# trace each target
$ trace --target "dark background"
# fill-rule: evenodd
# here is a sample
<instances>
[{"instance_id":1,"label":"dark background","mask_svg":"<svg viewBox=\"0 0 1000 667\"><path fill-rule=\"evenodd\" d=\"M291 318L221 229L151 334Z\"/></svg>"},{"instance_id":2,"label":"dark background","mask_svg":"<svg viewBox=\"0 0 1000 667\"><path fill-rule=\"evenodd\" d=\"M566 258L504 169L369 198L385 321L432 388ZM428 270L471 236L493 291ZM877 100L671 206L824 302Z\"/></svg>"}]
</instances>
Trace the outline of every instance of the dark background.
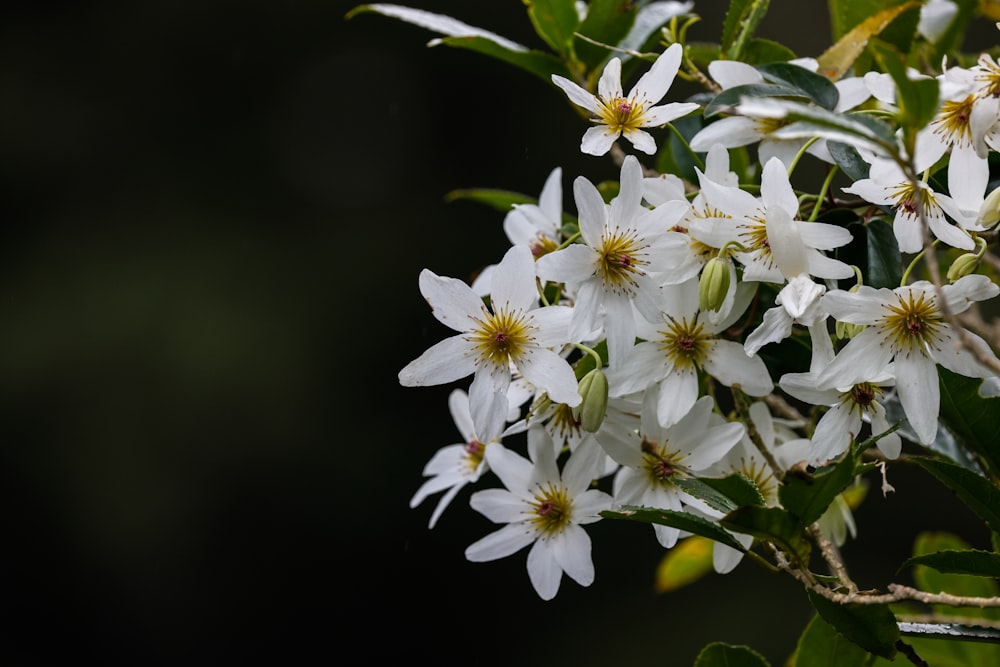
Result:
<instances>
[{"instance_id":1,"label":"dark background","mask_svg":"<svg viewBox=\"0 0 1000 667\"><path fill-rule=\"evenodd\" d=\"M436 449L459 439L446 409L447 388L403 389L395 377L400 368L446 334L419 295L416 276L423 269L466 278L506 249L499 213L472 203L443 201L455 187L501 187L536 195L552 167L564 166L564 189L580 173L595 181L617 175L611 162L577 152L584 126L555 87L474 53L424 46L433 34L374 14L343 20L351 2L286 2L20 3L0 12L0 424L5 526L0 562L0 665L47 665L88 660L108 665L273 664L582 664L688 664L710 640L750 644L780 665L812 613L804 595L791 581L744 562L734 573L662 596L652 592L653 571L662 553L647 527L603 522L591 527L598 580L586 590L566 579L555 601L539 601L526 577L523 553L489 564L467 564L462 550L494 528L458 497L432 532L425 526L437 497L409 510L424 464ZM859 515L861 536L844 549L863 587L892 582L918 528L952 529L981 545L986 531L919 472L890 469L897 492L884 499L874 491ZM804 55L818 55L830 42L824 3L774 0L762 32ZM443 1L414 3L540 48L521 3ZM692 39L717 40L725 3L705 0Z\"/></svg>"}]
</instances>

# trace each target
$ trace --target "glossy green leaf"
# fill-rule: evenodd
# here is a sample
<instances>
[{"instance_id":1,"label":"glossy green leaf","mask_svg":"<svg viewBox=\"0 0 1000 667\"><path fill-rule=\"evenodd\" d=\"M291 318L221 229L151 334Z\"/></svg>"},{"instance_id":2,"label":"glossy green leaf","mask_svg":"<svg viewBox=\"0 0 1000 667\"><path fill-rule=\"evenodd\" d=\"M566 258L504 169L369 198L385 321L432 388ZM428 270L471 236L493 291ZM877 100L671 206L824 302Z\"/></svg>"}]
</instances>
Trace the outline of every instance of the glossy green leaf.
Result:
<instances>
[{"instance_id":1,"label":"glossy green leaf","mask_svg":"<svg viewBox=\"0 0 1000 667\"><path fill-rule=\"evenodd\" d=\"M778 491L781 504L788 512L797 518L797 530L802 530L820 518L837 496L852 484L856 475L856 462L852 453L848 452L836 465L821 468L813 473L792 470L786 474Z\"/></svg>"},{"instance_id":2,"label":"glossy green leaf","mask_svg":"<svg viewBox=\"0 0 1000 667\"><path fill-rule=\"evenodd\" d=\"M714 541L704 537L695 535L681 540L672 548L666 551L656 570L654 588L659 593L668 592L696 582L706 575L714 571L713 559Z\"/></svg>"},{"instance_id":3,"label":"glossy green leaf","mask_svg":"<svg viewBox=\"0 0 1000 667\"><path fill-rule=\"evenodd\" d=\"M986 577L1000 578L1000 554L979 550L946 550L909 558L900 568L916 565L924 565L942 573L961 574Z\"/></svg>"},{"instance_id":4,"label":"glossy green leaf","mask_svg":"<svg viewBox=\"0 0 1000 667\"><path fill-rule=\"evenodd\" d=\"M862 158L855 147L849 144L830 140L827 144L828 149L835 162L846 175L853 181L861 180L868 178L870 167L869 163Z\"/></svg>"},{"instance_id":5,"label":"glossy green leaf","mask_svg":"<svg viewBox=\"0 0 1000 667\"><path fill-rule=\"evenodd\" d=\"M489 56L520 68L538 77L547 83L551 83L551 75L556 74L568 78L572 78L570 72L560 60L549 54L535 50L523 51L514 51L506 48L490 40L479 37L445 37L440 40L441 43L452 47L470 50Z\"/></svg>"},{"instance_id":6,"label":"glossy green leaf","mask_svg":"<svg viewBox=\"0 0 1000 667\"><path fill-rule=\"evenodd\" d=\"M848 640L819 615L815 615L799 637L796 649L788 667L861 667L866 664L869 655L867 651L855 643Z\"/></svg>"},{"instance_id":7,"label":"glossy green leaf","mask_svg":"<svg viewBox=\"0 0 1000 667\"><path fill-rule=\"evenodd\" d=\"M776 97L797 98L803 101L809 101L808 93L798 88L783 84L769 83L747 84L730 87L717 95L703 108L703 116L707 118L725 112L729 112L740 103L743 97Z\"/></svg>"},{"instance_id":8,"label":"glossy green leaf","mask_svg":"<svg viewBox=\"0 0 1000 667\"><path fill-rule=\"evenodd\" d=\"M593 0L589 3L586 17L576 31L596 42L614 47L626 38L636 18L637 6L633 0ZM589 71L603 65L612 55L617 55L608 49L575 36L574 50L578 59L584 64L585 70Z\"/></svg>"},{"instance_id":9,"label":"glossy green leaf","mask_svg":"<svg viewBox=\"0 0 1000 667\"><path fill-rule=\"evenodd\" d=\"M788 512L778 507L745 506L735 510L720 520L722 526L735 532L750 534L756 538L772 542L801 565L808 564L811 546L800 527L798 519Z\"/></svg>"},{"instance_id":10,"label":"glossy green leaf","mask_svg":"<svg viewBox=\"0 0 1000 667\"><path fill-rule=\"evenodd\" d=\"M1000 397L983 397L978 394L983 380L968 377L954 373L939 366L939 377L941 394L940 413L940 420L957 439L968 449L979 456L995 474L1000 473L1000 440L997 436L1000 431Z\"/></svg>"},{"instance_id":11,"label":"glossy green leaf","mask_svg":"<svg viewBox=\"0 0 1000 667\"><path fill-rule=\"evenodd\" d=\"M713 488L732 500L735 506L764 505L765 501L757 484L739 472L722 478L707 478L701 479L705 484Z\"/></svg>"},{"instance_id":12,"label":"glossy green leaf","mask_svg":"<svg viewBox=\"0 0 1000 667\"><path fill-rule=\"evenodd\" d=\"M706 480L695 478L688 479L678 479L676 482L677 486L685 492L698 499L703 501L715 510L725 513L735 510L738 505L724 494L706 483Z\"/></svg>"},{"instance_id":13,"label":"glossy green leaf","mask_svg":"<svg viewBox=\"0 0 1000 667\"><path fill-rule=\"evenodd\" d=\"M911 459L929 472L949 489L994 531L1000 531L1000 489L984 477L959 465L939 459L919 456L915 456Z\"/></svg>"},{"instance_id":14,"label":"glossy green leaf","mask_svg":"<svg viewBox=\"0 0 1000 667\"><path fill-rule=\"evenodd\" d=\"M845 33L841 33L836 42L817 58L819 65L819 72L828 77L833 81L837 81L843 77L865 50L870 40L888 27L902 12L919 6L919 2L912 1L883 9L863 17L862 21Z\"/></svg>"},{"instance_id":15,"label":"glossy green leaf","mask_svg":"<svg viewBox=\"0 0 1000 667\"><path fill-rule=\"evenodd\" d=\"M776 98L755 99L755 105L773 114L780 113L790 124L780 127L771 133L772 138L798 139L820 137L835 141L863 145L871 150L891 156L898 153L894 131L887 123L863 114L847 113L837 113L813 104L805 104L801 100Z\"/></svg>"},{"instance_id":16,"label":"glossy green leaf","mask_svg":"<svg viewBox=\"0 0 1000 667\"><path fill-rule=\"evenodd\" d=\"M602 517L612 519L619 519L664 525L676 528L717 541L745 553L746 549L729 533L718 525L695 515L677 511L634 506L626 506L618 511L607 510L600 513Z\"/></svg>"},{"instance_id":17,"label":"glossy green leaf","mask_svg":"<svg viewBox=\"0 0 1000 667\"><path fill-rule=\"evenodd\" d=\"M762 73L767 81L788 86L803 91L812 101L825 108L831 110L835 108L839 99L839 93L835 85L827 78L802 67L788 63L772 63L764 65L759 65L755 68Z\"/></svg>"},{"instance_id":18,"label":"glossy green leaf","mask_svg":"<svg viewBox=\"0 0 1000 667\"><path fill-rule=\"evenodd\" d=\"M699 653L695 660L694 667L770 667L770 663L760 654L747 646L726 644L721 642L714 642L704 647Z\"/></svg>"},{"instance_id":19,"label":"glossy green leaf","mask_svg":"<svg viewBox=\"0 0 1000 667\"><path fill-rule=\"evenodd\" d=\"M579 22L574 0L523 0L528 9L528 14L537 34L558 54L565 57L569 53Z\"/></svg>"},{"instance_id":20,"label":"glossy green leaf","mask_svg":"<svg viewBox=\"0 0 1000 667\"><path fill-rule=\"evenodd\" d=\"M881 218L874 218L864 227L867 253L867 265L864 272L866 284L875 288L888 288L893 289L899 286L903 270L902 258L894 232L890 224Z\"/></svg>"},{"instance_id":21,"label":"glossy green leaf","mask_svg":"<svg viewBox=\"0 0 1000 667\"><path fill-rule=\"evenodd\" d=\"M836 603L817 593L809 591L808 595L811 603L822 618L847 639L872 654L890 659L897 653L895 644L899 637L899 629L895 618L889 607L883 604L862 604L858 603L844 604Z\"/></svg>"},{"instance_id":22,"label":"glossy green leaf","mask_svg":"<svg viewBox=\"0 0 1000 667\"><path fill-rule=\"evenodd\" d=\"M537 199L520 193L499 189L477 188L479 189L459 189L448 192L445 196L445 201L449 202L461 200L466 200L478 202L500 211L507 212L516 204L537 204Z\"/></svg>"}]
</instances>

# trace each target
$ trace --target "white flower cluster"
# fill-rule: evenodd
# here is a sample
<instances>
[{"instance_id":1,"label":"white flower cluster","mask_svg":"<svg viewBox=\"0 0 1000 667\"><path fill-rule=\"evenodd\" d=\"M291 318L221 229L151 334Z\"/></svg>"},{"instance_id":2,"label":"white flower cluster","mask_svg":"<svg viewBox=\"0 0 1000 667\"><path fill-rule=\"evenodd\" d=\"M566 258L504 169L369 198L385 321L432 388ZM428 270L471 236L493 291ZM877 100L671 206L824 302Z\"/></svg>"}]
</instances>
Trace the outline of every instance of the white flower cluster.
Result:
<instances>
[{"instance_id":1,"label":"white flower cluster","mask_svg":"<svg viewBox=\"0 0 1000 667\"><path fill-rule=\"evenodd\" d=\"M741 473L756 484L768 504L777 505L777 479L795 464L819 466L840 457L866 428L885 458L899 457L903 443L886 414L887 400L895 395L919 444L931 443L936 435L940 402L937 366L977 379L996 375L982 360L994 356L987 343L967 330L961 342L948 318L1000 293L990 278L967 270L939 289L924 279L880 290L860 283L847 291L837 286L860 275L834 254L853 240L850 230L805 216L788 174L803 152L832 164L827 142L781 137L774 107L748 101L694 135L690 147L706 157L693 185L671 175L648 176L634 155L623 158L617 194L607 203L596 185L580 175L572 184L578 226L563 226L561 169L554 169L535 205L517 205L503 222L512 247L473 285L424 270L418 284L435 317L456 332L407 365L398 375L403 386L441 385L472 376L468 393L456 388L449 404L463 442L441 449L428 464L413 507L433 493L444 492L431 518L432 527L458 491L492 471L504 487L478 490L471 497L472 507L503 527L469 546L465 555L476 562L501 558L531 545L527 563L530 580L542 599L555 597L563 572L583 586L594 580L590 541L582 526L599 520L601 511L624 505L641 505L716 519L721 515L678 482ZM971 252L977 248L977 235L996 224L1000 211L987 190L990 153L1000 149L1000 66L985 56L973 68L948 68L940 77L940 111L918 138L912 163L922 171L948 154L948 195L935 192L931 183L907 179L897 162L873 150L859 149L870 173L842 190L894 216L893 229L902 254L922 251L925 229L940 243ZM656 153L655 141L647 131L699 109L695 103L659 104L679 70L682 46L668 48L626 96L621 85L621 61L611 58L594 94L557 75L552 80L577 105L591 113L595 124L583 136L582 152L603 156L621 136L643 153ZM758 352L793 335L797 327L808 332L812 351L810 366L774 378ZM837 113L866 104L895 105L893 85L881 74L840 80ZM742 187L730 167L729 149L757 143L761 169L759 187ZM804 406L818 406L819 421L809 425L774 418L764 399L778 390ZM708 69L721 90L762 80L758 70L742 63L718 61ZM757 400L749 405L754 437L740 416L725 416L716 401L718 387L730 387ZM743 552L717 544L714 565L722 573L736 566ZM685 532L656 524L655 538L670 548ZM516 433L526 433L527 457L502 443ZM761 316L754 312L767 297L774 302ZM814 73L817 64L807 59L794 63Z\"/></svg>"}]
</instances>

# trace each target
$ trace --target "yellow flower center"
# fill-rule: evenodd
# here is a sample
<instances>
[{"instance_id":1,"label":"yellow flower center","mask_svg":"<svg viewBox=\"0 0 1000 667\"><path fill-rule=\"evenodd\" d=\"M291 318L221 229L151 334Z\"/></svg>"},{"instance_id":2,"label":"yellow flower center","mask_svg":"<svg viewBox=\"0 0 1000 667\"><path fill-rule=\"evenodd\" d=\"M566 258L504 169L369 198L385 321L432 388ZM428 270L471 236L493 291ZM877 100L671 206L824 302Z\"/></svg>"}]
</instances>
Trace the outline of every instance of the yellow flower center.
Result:
<instances>
[{"instance_id":1,"label":"yellow flower center","mask_svg":"<svg viewBox=\"0 0 1000 667\"><path fill-rule=\"evenodd\" d=\"M601 273L605 290L618 293L631 294L638 285L634 276L641 274L648 262L645 258L644 247L636 237L634 230L622 231L616 229L602 237L602 244L598 251L600 258L599 269Z\"/></svg>"},{"instance_id":2,"label":"yellow flower center","mask_svg":"<svg viewBox=\"0 0 1000 667\"><path fill-rule=\"evenodd\" d=\"M667 448L667 441L661 444L653 442L644 437L640 447L643 454L643 467L651 486L672 487L675 479L689 477L687 469L680 464L684 457L678 451L671 452Z\"/></svg>"},{"instance_id":3,"label":"yellow flower center","mask_svg":"<svg viewBox=\"0 0 1000 667\"><path fill-rule=\"evenodd\" d=\"M875 412L875 406L883 395L883 391L880 387L867 382L863 382L855 385L848 391L840 395L843 402L850 402L852 411L857 410L860 417L866 412L872 414Z\"/></svg>"},{"instance_id":4,"label":"yellow flower center","mask_svg":"<svg viewBox=\"0 0 1000 667\"><path fill-rule=\"evenodd\" d=\"M934 345L938 340L945 321L937 308L933 298L922 292L913 290L904 296L897 295L898 305L884 304L883 309L888 312L876 323L883 336L883 342L890 344L895 354L902 353L908 355L915 352L923 354L926 347Z\"/></svg>"},{"instance_id":5,"label":"yellow flower center","mask_svg":"<svg viewBox=\"0 0 1000 667\"><path fill-rule=\"evenodd\" d=\"M472 440L465 445L464 450L464 455L462 458L463 465L471 471L477 470L482 462L484 457L485 448L485 444L477 440Z\"/></svg>"},{"instance_id":6,"label":"yellow flower center","mask_svg":"<svg viewBox=\"0 0 1000 667\"><path fill-rule=\"evenodd\" d=\"M972 142L972 134L969 122L971 115L973 103L976 98L973 93L959 101L946 100L943 104L935 120L930 123L935 134L940 135L942 141L955 146L970 146Z\"/></svg>"},{"instance_id":7,"label":"yellow flower center","mask_svg":"<svg viewBox=\"0 0 1000 667\"><path fill-rule=\"evenodd\" d=\"M662 337L660 341L660 348L678 371L692 370L696 365L700 366L708 351L709 344L713 337L705 332L702 324L698 323L696 318L689 322L687 318L675 319L671 318L666 330L659 331Z\"/></svg>"},{"instance_id":8,"label":"yellow flower center","mask_svg":"<svg viewBox=\"0 0 1000 667\"><path fill-rule=\"evenodd\" d=\"M621 97L617 97L607 100L599 96L597 114L601 123L605 124L612 130L626 134L641 127L645 112L645 104L640 101L630 100Z\"/></svg>"},{"instance_id":9,"label":"yellow flower center","mask_svg":"<svg viewBox=\"0 0 1000 667\"><path fill-rule=\"evenodd\" d=\"M979 64L982 69L976 74L976 79L981 85L978 94L980 98L991 97L1000 97L1000 66L991 58L984 53L979 60Z\"/></svg>"},{"instance_id":10,"label":"yellow flower center","mask_svg":"<svg viewBox=\"0 0 1000 667\"><path fill-rule=\"evenodd\" d=\"M537 532L541 533L543 538L558 534L570 523L572 516L572 504L564 487L548 484L543 487L539 486L533 495L533 499L530 503L531 509L529 520Z\"/></svg>"},{"instance_id":11,"label":"yellow flower center","mask_svg":"<svg viewBox=\"0 0 1000 667\"><path fill-rule=\"evenodd\" d=\"M895 208L902 211L905 217L912 219L919 219L921 208L925 219L937 210L938 205L932 191L928 188L922 187L916 187L911 183L907 181L894 186L890 186L886 188L890 196L896 201Z\"/></svg>"},{"instance_id":12,"label":"yellow flower center","mask_svg":"<svg viewBox=\"0 0 1000 667\"><path fill-rule=\"evenodd\" d=\"M496 369L506 369L512 361L516 364L523 355L527 354L534 341L533 333L534 328L526 319L523 311L510 312L505 306L494 313L486 312L484 319L477 319L478 329L469 334L469 338L475 347L481 363L493 366Z\"/></svg>"}]
</instances>

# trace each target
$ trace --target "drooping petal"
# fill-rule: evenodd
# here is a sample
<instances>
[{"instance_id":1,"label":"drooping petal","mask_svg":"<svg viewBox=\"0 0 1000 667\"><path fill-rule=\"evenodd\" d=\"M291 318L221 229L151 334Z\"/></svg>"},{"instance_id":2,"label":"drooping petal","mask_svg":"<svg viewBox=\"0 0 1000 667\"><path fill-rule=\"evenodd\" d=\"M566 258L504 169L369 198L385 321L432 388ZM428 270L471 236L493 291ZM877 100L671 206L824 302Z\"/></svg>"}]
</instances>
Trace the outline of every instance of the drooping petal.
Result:
<instances>
[{"instance_id":1,"label":"drooping petal","mask_svg":"<svg viewBox=\"0 0 1000 667\"><path fill-rule=\"evenodd\" d=\"M591 555L591 539L583 528L575 524L568 524L559 535L554 537L552 541L552 548L556 561L568 576L582 586L588 586L593 583L595 576L595 571Z\"/></svg>"},{"instance_id":2,"label":"drooping petal","mask_svg":"<svg viewBox=\"0 0 1000 667\"><path fill-rule=\"evenodd\" d=\"M937 432L940 403L940 393L936 365L930 358L917 354L898 355L895 361L896 390L908 422L922 444L929 444L933 442Z\"/></svg>"},{"instance_id":3,"label":"drooping petal","mask_svg":"<svg viewBox=\"0 0 1000 667\"><path fill-rule=\"evenodd\" d=\"M791 334L793 321L784 308L776 307L767 310L764 314L761 324L747 337L744 344L745 355L754 356L765 344L782 341Z\"/></svg>"},{"instance_id":4,"label":"drooping petal","mask_svg":"<svg viewBox=\"0 0 1000 667\"><path fill-rule=\"evenodd\" d=\"M625 138L630 141L635 149L652 156L656 153L656 143L652 136L643 130L626 128L623 131Z\"/></svg>"},{"instance_id":5,"label":"drooping petal","mask_svg":"<svg viewBox=\"0 0 1000 667\"><path fill-rule=\"evenodd\" d=\"M603 156L609 151L620 134L620 132L602 124L589 128L585 133L581 141L581 152L591 155L598 156Z\"/></svg>"},{"instance_id":6,"label":"drooping petal","mask_svg":"<svg viewBox=\"0 0 1000 667\"><path fill-rule=\"evenodd\" d=\"M551 540L537 540L529 552L527 560L527 567L529 579L539 596L544 600L551 600L557 595L562 575L562 569L557 561L553 552Z\"/></svg>"},{"instance_id":7,"label":"drooping petal","mask_svg":"<svg viewBox=\"0 0 1000 667\"><path fill-rule=\"evenodd\" d=\"M851 438L859 435L861 422L852 411L850 405L845 403L838 403L821 417L812 436L812 445L810 453L811 462L818 465L839 457L849 446Z\"/></svg>"}]
</instances>

